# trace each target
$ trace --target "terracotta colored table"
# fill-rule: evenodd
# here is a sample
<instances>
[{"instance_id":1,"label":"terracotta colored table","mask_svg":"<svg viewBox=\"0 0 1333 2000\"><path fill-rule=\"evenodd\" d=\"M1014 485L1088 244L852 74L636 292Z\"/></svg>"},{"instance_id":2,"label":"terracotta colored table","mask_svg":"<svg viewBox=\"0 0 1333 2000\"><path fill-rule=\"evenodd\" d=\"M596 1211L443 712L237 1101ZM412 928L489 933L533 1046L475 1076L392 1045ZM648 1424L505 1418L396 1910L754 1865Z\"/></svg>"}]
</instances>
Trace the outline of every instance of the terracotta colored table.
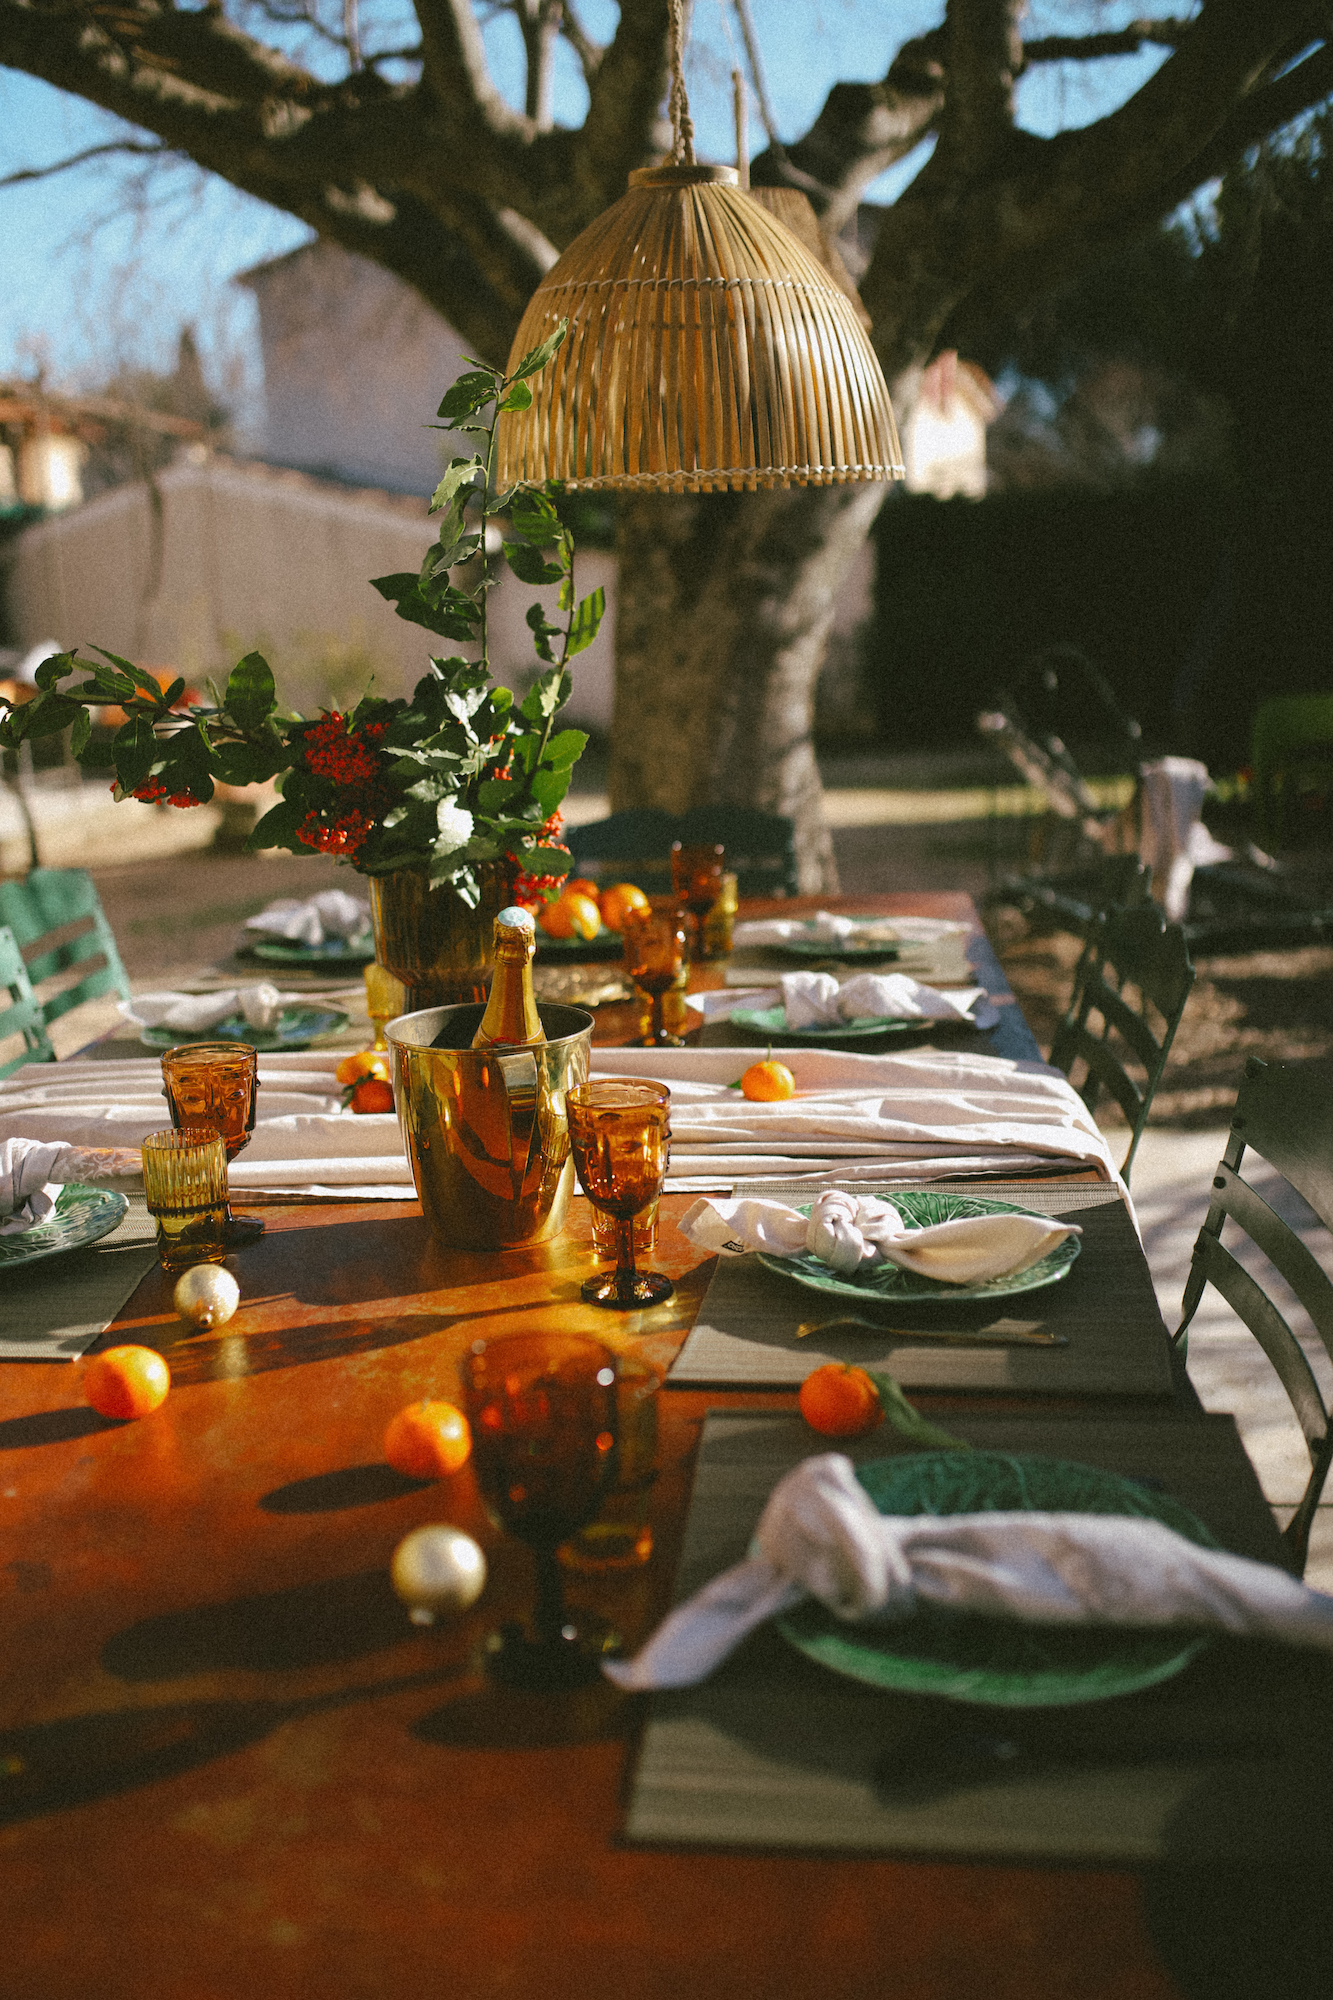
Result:
<instances>
[{"instance_id":1,"label":"terracotta colored table","mask_svg":"<svg viewBox=\"0 0 1333 2000\"><path fill-rule=\"evenodd\" d=\"M623 1319L582 1305L577 1288L592 1266L587 1204L554 1246L500 1257L443 1253L431 1245L415 1203L271 1207L268 1236L234 1260L246 1302L219 1333L180 1338L161 1273L149 1274L108 1337L161 1345L173 1366L174 1390L162 1410L134 1425L107 1424L81 1405L77 1367L15 1364L0 1375L0 1495L6 1544L0 1804L5 1927L0 1993L13 2000L374 2000L423 1993L463 2000L674 2000L681 1995L958 2000L1164 2000L1176 1990L1154 1958L1134 1877L1112 1872L629 1850L617 1846L620 1795L638 1708L608 1688L545 1700L492 1691L474 1665L483 1632L530 1603L530 1555L484 1522L469 1469L431 1489L407 1485L379 1462L384 1423L403 1402L455 1390L457 1357L474 1336L530 1326L590 1331L615 1346L667 1360L696 1313L708 1273L673 1225L685 1197L666 1198L658 1264L679 1280L673 1302ZM663 1394L655 1560L639 1574L587 1590L633 1639L649 1629L667 1597L699 1425L708 1403L784 1405L786 1397ZM429 1634L413 1629L386 1584L391 1549L411 1526L443 1518L468 1527L487 1543L493 1582L474 1614Z\"/></svg>"}]
</instances>

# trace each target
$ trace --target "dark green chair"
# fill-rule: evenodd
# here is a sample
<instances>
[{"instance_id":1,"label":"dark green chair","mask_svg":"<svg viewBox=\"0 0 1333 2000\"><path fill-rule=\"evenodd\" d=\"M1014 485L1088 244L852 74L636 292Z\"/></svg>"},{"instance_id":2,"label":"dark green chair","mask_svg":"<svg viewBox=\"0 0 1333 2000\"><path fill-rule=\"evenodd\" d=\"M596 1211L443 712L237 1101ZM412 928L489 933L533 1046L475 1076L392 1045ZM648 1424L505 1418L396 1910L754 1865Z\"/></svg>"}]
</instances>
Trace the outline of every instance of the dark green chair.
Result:
<instances>
[{"instance_id":1,"label":"dark green chair","mask_svg":"<svg viewBox=\"0 0 1333 2000\"><path fill-rule=\"evenodd\" d=\"M787 817L734 806L697 806L677 815L655 808L629 809L589 825L569 827L564 837L574 857L574 872L604 882L631 880L650 893L665 893L671 890L670 854L674 840L689 844L721 843L726 851L726 867L738 876L738 893L749 898L798 894L793 822Z\"/></svg>"},{"instance_id":2,"label":"dark green chair","mask_svg":"<svg viewBox=\"0 0 1333 2000\"><path fill-rule=\"evenodd\" d=\"M1051 1049L1050 1062L1069 1076L1089 1110L1094 1110L1104 1090L1118 1103L1131 1127L1131 1142L1120 1171L1126 1180L1196 974L1180 924L1166 925L1157 905L1149 903L1104 916L1096 925L1078 968L1071 1002ZM1138 991L1138 1005L1127 996L1126 988ZM1154 1010L1162 1025L1154 1025L1149 1009ZM1131 1073L1130 1063L1142 1071L1142 1077Z\"/></svg>"},{"instance_id":3,"label":"dark green chair","mask_svg":"<svg viewBox=\"0 0 1333 2000\"><path fill-rule=\"evenodd\" d=\"M40 1003L34 991L13 931L8 926L0 926L0 1048L17 1035L22 1035L24 1046L19 1053L0 1063L0 1079L28 1062L55 1060L55 1052L47 1034Z\"/></svg>"},{"instance_id":4,"label":"dark green chair","mask_svg":"<svg viewBox=\"0 0 1333 2000\"><path fill-rule=\"evenodd\" d=\"M21 881L0 882L0 924L9 926L19 944L33 987L41 988L54 980L60 983L41 997L42 1016L47 1027L82 1002L110 993L128 1001L131 988L114 937L88 871L37 868Z\"/></svg>"},{"instance_id":5,"label":"dark green chair","mask_svg":"<svg viewBox=\"0 0 1333 2000\"><path fill-rule=\"evenodd\" d=\"M1333 1060L1325 1058L1295 1064L1267 1064L1252 1057L1247 1063L1225 1152L1216 1169L1209 1211L1195 1244L1175 1342L1184 1353L1188 1328L1209 1282L1223 1295L1264 1349L1293 1405L1310 1458L1311 1472L1305 1492L1283 1536L1297 1569L1304 1570L1312 1521L1333 1457L1329 1412L1300 1341L1259 1283L1220 1242L1224 1223L1230 1217L1291 1286L1327 1351L1333 1358L1333 1282L1307 1245L1239 1173L1247 1148L1275 1169L1313 1211L1326 1231L1333 1232Z\"/></svg>"}]
</instances>

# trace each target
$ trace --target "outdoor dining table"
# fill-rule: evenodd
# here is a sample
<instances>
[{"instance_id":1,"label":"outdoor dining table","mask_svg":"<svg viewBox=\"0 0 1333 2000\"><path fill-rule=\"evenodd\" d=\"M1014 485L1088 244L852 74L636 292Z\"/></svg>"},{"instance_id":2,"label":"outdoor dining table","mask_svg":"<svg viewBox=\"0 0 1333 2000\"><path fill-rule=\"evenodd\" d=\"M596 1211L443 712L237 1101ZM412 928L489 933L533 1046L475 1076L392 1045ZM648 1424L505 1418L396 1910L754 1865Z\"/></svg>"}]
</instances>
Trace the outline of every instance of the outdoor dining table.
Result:
<instances>
[{"instance_id":1,"label":"outdoor dining table","mask_svg":"<svg viewBox=\"0 0 1333 2000\"><path fill-rule=\"evenodd\" d=\"M896 1853L645 1839L626 1824L646 1704L605 1684L554 1696L495 1688L479 1663L484 1633L531 1607L531 1556L488 1524L469 1467L431 1487L404 1480L381 1461L384 1425L405 1402L456 1393L458 1360L476 1337L535 1329L586 1333L665 1368L694 1324L713 1269L675 1228L690 1196L666 1195L655 1263L677 1282L673 1300L637 1315L601 1312L578 1296L593 1263L587 1202L551 1245L505 1254L450 1252L431 1242L415 1201L273 1203L264 1238L234 1257L244 1303L230 1324L197 1334L177 1323L162 1272L150 1270L103 1339L158 1345L171 1362L172 1395L149 1419L116 1425L86 1408L69 1365L16 1362L0 1375L0 1505L5 1511L7 1610L0 1636L0 1838L5 1934L0 1993L21 2000L370 2000L421 1991L469 2000L666 2000L666 1996L897 1996L1165 2000L1176 1991L1150 1930L1142 1880L1129 1866ZM660 1394L653 1560L634 1571L572 1579L571 1592L641 1640L671 1600L701 1435L711 1413L770 1415L790 1450L792 1392L665 1387ZM1020 1442L1030 1421L1140 1426L1159 1456L1209 1424L1170 1388L1156 1398L938 1394L921 1399L938 1420ZM411 1625L387 1581L391 1550L411 1527L447 1519L485 1543L491 1580L475 1609L425 1631ZM1131 1236L1116 1252L1125 1288L1142 1292L1147 1271ZM1245 1518L1265 1554L1262 1502ZM965 898L933 898L931 914L962 910Z\"/></svg>"}]
</instances>

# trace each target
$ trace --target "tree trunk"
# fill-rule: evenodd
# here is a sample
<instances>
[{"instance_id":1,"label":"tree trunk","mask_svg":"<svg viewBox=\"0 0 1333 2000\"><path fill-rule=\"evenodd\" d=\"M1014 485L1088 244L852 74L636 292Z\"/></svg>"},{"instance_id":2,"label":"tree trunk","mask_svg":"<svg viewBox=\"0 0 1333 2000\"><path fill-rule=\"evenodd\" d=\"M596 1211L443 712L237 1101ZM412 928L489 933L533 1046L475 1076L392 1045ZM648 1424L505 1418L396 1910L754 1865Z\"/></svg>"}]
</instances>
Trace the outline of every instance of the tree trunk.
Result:
<instances>
[{"instance_id":1,"label":"tree trunk","mask_svg":"<svg viewBox=\"0 0 1333 2000\"><path fill-rule=\"evenodd\" d=\"M615 700L610 787L612 810L651 805L675 812L699 804L736 803L787 815L795 825L801 891L835 893L837 877L812 740L814 693L841 582L885 495L884 485L866 483L836 487L702 495L625 497L619 506Z\"/></svg>"}]
</instances>

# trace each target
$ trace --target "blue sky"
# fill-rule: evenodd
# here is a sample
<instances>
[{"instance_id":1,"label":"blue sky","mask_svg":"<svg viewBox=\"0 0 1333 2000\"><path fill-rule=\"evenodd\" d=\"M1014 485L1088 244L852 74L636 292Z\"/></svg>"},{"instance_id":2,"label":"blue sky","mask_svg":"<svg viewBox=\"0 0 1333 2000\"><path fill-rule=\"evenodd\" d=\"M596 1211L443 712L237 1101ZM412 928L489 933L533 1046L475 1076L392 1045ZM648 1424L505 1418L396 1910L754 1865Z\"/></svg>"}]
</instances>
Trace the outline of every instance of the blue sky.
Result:
<instances>
[{"instance_id":1,"label":"blue sky","mask_svg":"<svg viewBox=\"0 0 1333 2000\"><path fill-rule=\"evenodd\" d=\"M303 225L187 167L153 172L145 201L137 199L133 164L112 159L0 193L0 373L30 374L40 361L57 383L93 383L124 361L153 365L168 363L182 323L195 323L216 378L229 373L226 391L253 408L258 366L251 300L227 281L239 269L297 246L308 234ZM754 0L754 12L778 128L790 140L809 126L834 81L878 79L902 41L938 23L943 0ZM124 131L118 121L32 78L0 68L0 175L59 159ZM1020 85L1020 117L1036 132L1086 123L1123 101L1164 58L1150 50L1137 57L1039 70ZM734 156L729 75L739 56L739 39L728 0L696 0L686 69L700 155L728 159ZM1027 32L1066 32L1118 23L1150 9L1139 0L1034 0ZM512 99L522 91L519 40L511 22L499 21L487 33L496 79ZM557 116L563 123L581 122L585 94L571 53L563 50L557 81ZM615 23L614 0L583 0L582 17L589 32L603 39ZM890 200L921 163L913 158L875 185L871 198ZM751 147L764 143L756 111L751 108Z\"/></svg>"}]
</instances>

